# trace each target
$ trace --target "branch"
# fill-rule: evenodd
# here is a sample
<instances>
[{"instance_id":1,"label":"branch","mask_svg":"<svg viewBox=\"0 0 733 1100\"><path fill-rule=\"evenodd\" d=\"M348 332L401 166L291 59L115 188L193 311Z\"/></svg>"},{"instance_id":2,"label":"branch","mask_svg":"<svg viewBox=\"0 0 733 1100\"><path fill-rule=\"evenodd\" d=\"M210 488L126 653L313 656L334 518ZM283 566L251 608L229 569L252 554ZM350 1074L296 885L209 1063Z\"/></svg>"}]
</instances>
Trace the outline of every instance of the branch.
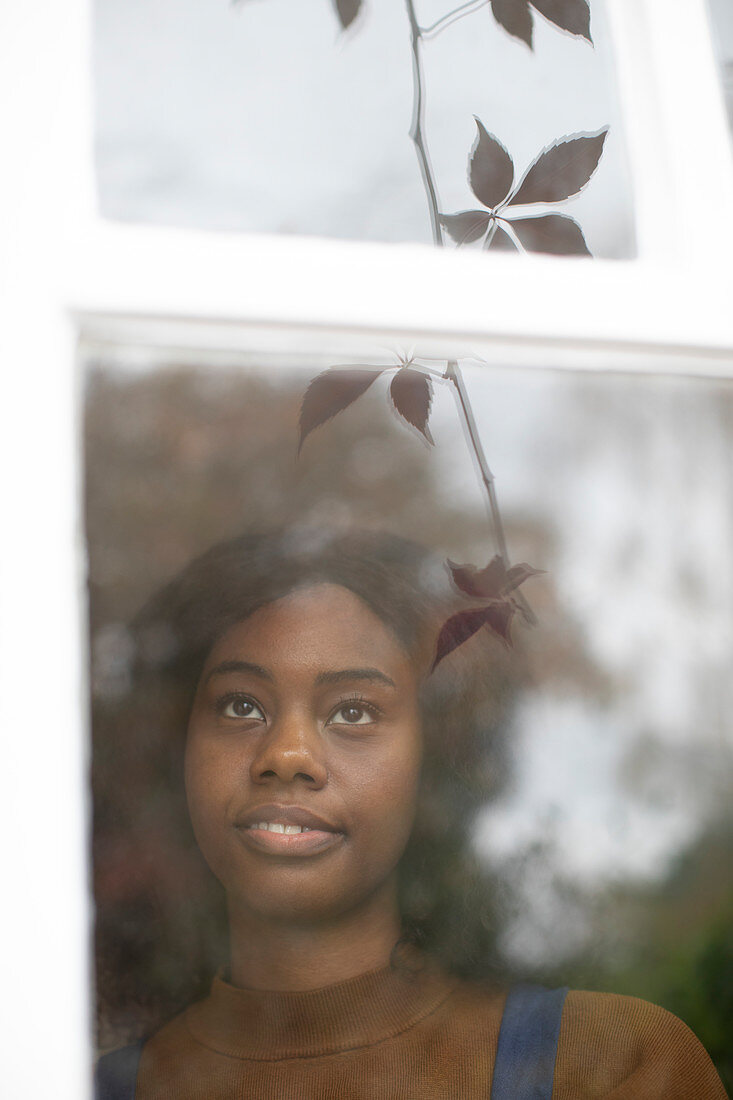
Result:
<instances>
[{"instance_id":1,"label":"branch","mask_svg":"<svg viewBox=\"0 0 733 1100\"><path fill-rule=\"evenodd\" d=\"M416 18L413 0L405 0L411 31L413 63L413 86L414 90L413 113L410 136L415 146L428 201L434 245L440 247L444 245L439 215L439 202L428 151L424 136L424 98L422 68L420 49L422 33Z\"/></svg>"},{"instance_id":2,"label":"branch","mask_svg":"<svg viewBox=\"0 0 733 1100\"><path fill-rule=\"evenodd\" d=\"M416 150L428 201L434 244L439 247L444 246L439 211L440 206L424 134L424 97L422 67L420 50L423 33L417 21L413 0L405 0L411 31L413 63L413 81L414 95L413 116L410 134ZM489 518L493 526L500 556L506 569L509 562L505 536L494 485L494 478L487 461L457 361L449 361L444 376L454 387L467 432L487 494ZM529 622L536 622L535 616L521 594L517 593L516 598ZM444 18L448 19L457 15L461 9L456 9Z\"/></svg>"},{"instance_id":3,"label":"branch","mask_svg":"<svg viewBox=\"0 0 733 1100\"><path fill-rule=\"evenodd\" d=\"M498 550L504 566L508 569L509 561L507 546L495 488L495 479L487 461L465 386L457 361L449 361L447 367L446 378L454 387L469 439L487 495L489 517L494 529ZM521 593L517 592L515 598L522 608L528 621L533 624L537 621L529 605Z\"/></svg>"},{"instance_id":4,"label":"branch","mask_svg":"<svg viewBox=\"0 0 733 1100\"><path fill-rule=\"evenodd\" d=\"M436 37L440 32L467 15L488 3L488 0L467 0L467 2L454 9L426 28L422 28L422 37Z\"/></svg>"}]
</instances>

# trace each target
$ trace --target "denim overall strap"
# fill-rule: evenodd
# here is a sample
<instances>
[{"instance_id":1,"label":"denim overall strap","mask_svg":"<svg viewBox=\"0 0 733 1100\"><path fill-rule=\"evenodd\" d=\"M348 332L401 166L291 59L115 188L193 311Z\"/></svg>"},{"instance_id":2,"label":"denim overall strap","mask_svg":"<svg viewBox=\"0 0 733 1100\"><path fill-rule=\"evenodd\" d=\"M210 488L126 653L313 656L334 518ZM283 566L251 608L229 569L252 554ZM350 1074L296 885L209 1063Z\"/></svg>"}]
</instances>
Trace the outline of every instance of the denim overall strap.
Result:
<instances>
[{"instance_id":1,"label":"denim overall strap","mask_svg":"<svg viewBox=\"0 0 733 1100\"><path fill-rule=\"evenodd\" d=\"M95 1074L95 1100L135 1100L136 1080L143 1044L141 1040L100 1057Z\"/></svg>"},{"instance_id":2,"label":"denim overall strap","mask_svg":"<svg viewBox=\"0 0 733 1100\"><path fill-rule=\"evenodd\" d=\"M496 1060L492 1079L491 1100L552 1100L554 1071L563 1005L568 991L566 987L551 990L537 985L517 985L511 989L507 997L499 1035Z\"/></svg>"}]
</instances>

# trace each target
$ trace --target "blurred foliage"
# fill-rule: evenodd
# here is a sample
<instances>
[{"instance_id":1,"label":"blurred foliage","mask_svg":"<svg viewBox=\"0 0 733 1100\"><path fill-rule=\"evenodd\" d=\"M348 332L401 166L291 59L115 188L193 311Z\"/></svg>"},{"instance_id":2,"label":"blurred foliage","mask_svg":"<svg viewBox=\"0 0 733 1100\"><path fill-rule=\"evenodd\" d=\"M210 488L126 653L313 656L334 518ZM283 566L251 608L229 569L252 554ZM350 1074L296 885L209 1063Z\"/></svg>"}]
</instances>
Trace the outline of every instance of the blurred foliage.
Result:
<instances>
[{"instance_id":1,"label":"blurred foliage","mask_svg":"<svg viewBox=\"0 0 733 1100\"><path fill-rule=\"evenodd\" d=\"M638 997L661 1005L682 1019L700 1039L713 1060L728 1092L733 1093L733 844L733 817L726 817L710 825L689 848L679 854L667 874L656 884L621 882L594 897L586 910L593 913L593 929L586 949L557 970L545 969L538 977L550 984L568 984L576 988L603 990Z\"/></svg>"}]
</instances>

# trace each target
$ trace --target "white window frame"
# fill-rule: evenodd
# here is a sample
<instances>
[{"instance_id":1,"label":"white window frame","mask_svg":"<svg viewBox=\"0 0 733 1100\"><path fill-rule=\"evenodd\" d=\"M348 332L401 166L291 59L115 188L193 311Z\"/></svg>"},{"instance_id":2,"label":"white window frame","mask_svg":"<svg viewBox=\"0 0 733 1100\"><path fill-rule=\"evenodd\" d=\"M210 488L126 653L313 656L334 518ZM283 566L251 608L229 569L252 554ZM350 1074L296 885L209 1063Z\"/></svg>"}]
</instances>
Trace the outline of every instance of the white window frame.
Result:
<instances>
[{"instance_id":1,"label":"white window frame","mask_svg":"<svg viewBox=\"0 0 733 1100\"><path fill-rule=\"evenodd\" d=\"M415 346L425 354L482 356L489 363L733 376L733 325L728 274L733 252L733 163L728 127L708 29L705 0L606 0L617 50L618 75L632 170L639 257L633 261L592 261L445 252L419 247L193 232L105 223L97 214L92 167L91 0L38 0L33 5L5 4L0 13L0 112L6 155L0 177L4 235L0 255L0 349L4 383L0 438L0 481L4 535L0 543L0 831L3 902L3 1089L14 1098L81 1100L90 1094L91 914L87 843L89 823L85 631L85 553L82 535L79 340L208 350L329 350L363 356L366 347ZM701 195L700 165L710 181Z\"/></svg>"}]
</instances>

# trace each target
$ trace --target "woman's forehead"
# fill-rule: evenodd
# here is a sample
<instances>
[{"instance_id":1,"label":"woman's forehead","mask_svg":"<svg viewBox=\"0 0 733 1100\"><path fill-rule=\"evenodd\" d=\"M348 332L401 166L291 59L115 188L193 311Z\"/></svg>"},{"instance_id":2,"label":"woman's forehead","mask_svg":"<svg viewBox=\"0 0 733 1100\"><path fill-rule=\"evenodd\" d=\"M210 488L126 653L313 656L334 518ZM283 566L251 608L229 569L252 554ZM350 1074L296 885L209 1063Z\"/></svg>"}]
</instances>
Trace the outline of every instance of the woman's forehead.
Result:
<instances>
[{"instance_id":1,"label":"woman's forehead","mask_svg":"<svg viewBox=\"0 0 733 1100\"><path fill-rule=\"evenodd\" d=\"M254 658L260 654L279 666L294 661L300 664L316 664L320 661L337 662L346 658L360 662L377 660L398 666L411 664L411 657L394 633L362 599L348 588L329 582L303 584L275 600L263 605L246 618L233 624L214 643L205 664L205 670L220 661L243 656Z\"/></svg>"}]
</instances>

